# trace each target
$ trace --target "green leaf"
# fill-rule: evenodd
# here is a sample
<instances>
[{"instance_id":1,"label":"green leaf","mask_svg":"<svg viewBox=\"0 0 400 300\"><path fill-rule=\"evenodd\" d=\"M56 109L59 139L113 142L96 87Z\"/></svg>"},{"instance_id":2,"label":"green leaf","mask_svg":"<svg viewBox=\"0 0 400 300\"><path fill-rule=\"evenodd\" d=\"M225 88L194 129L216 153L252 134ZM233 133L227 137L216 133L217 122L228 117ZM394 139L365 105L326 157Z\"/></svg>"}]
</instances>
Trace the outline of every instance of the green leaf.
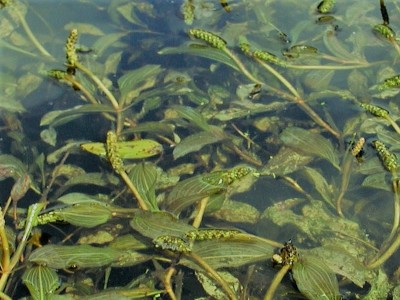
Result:
<instances>
[{"instance_id":1,"label":"green leaf","mask_svg":"<svg viewBox=\"0 0 400 300\"><path fill-rule=\"evenodd\" d=\"M139 211L135 213L133 218L130 223L131 227L137 231L144 236L154 239L160 236L165 236L165 235L178 237L183 235L187 232L195 229L194 227L178 219L171 214L167 212L163 211L157 212L143 211Z\"/></svg>"},{"instance_id":2,"label":"green leaf","mask_svg":"<svg viewBox=\"0 0 400 300\"><path fill-rule=\"evenodd\" d=\"M157 142L153 140L147 139L140 139L142 140L123 141L117 142L116 145L118 153L122 159L140 159L154 156L159 154L163 151L162 145ZM106 157L106 148L104 143L96 142L91 142L87 143L84 143L79 146L86 151L101 157Z\"/></svg>"},{"instance_id":3,"label":"green leaf","mask_svg":"<svg viewBox=\"0 0 400 300\"><path fill-rule=\"evenodd\" d=\"M328 160L335 168L340 169L339 165L339 161L338 154L329 140L320 135L301 128L295 127L289 127L284 130L281 135L280 138L285 146L291 147L302 152L306 154L312 154Z\"/></svg>"},{"instance_id":4,"label":"green leaf","mask_svg":"<svg viewBox=\"0 0 400 300\"><path fill-rule=\"evenodd\" d=\"M179 47L169 48L164 48L157 53L161 55L182 54L187 54L194 55L210 59L227 65L239 72L239 70L235 62L224 52L218 49L210 47L200 44L191 43Z\"/></svg>"},{"instance_id":5,"label":"green leaf","mask_svg":"<svg viewBox=\"0 0 400 300\"><path fill-rule=\"evenodd\" d=\"M110 207L97 203L91 203L87 202L78 204L62 209L54 211L53 213L60 217L63 220L73 225L87 228L91 228L105 223L112 218L112 211Z\"/></svg>"},{"instance_id":6,"label":"green leaf","mask_svg":"<svg viewBox=\"0 0 400 300\"><path fill-rule=\"evenodd\" d=\"M150 88L154 86L156 77L164 70L160 65L152 65L150 64L137 69L136 69L125 74L118 79L118 84L121 95L121 103L126 104L132 103L135 98L144 90Z\"/></svg>"},{"instance_id":7,"label":"green leaf","mask_svg":"<svg viewBox=\"0 0 400 300\"><path fill-rule=\"evenodd\" d=\"M125 36L127 35L127 33L123 33L117 32L118 33L113 33L103 36L96 40L97 41L93 44L92 49L93 47L100 58L108 47L118 45L118 43L117 42Z\"/></svg>"},{"instance_id":8,"label":"green leaf","mask_svg":"<svg viewBox=\"0 0 400 300\"><path fill-rule=\"evenodd\" d=\"M52 146L55 146L57 141L57 133L53 127L49 127L48 129L45 129L40 132L40 136L42 140L43 141L48 144Z\"/></svg>"},{"instance_id":9,"label":"green leaf","mask_svg":"<svg viewBox=\"0 0 400 300\"><path fill-rule=\"evenodd\" d=\"M335 274L319 259L311 257L303 257L293 264L292 273L297 286L301 293L308 299L323 300L339 300L341 299L338 282Z\"/></svg>"},{"instance_id":10,"label":"green leaf","mask_svg":"<svg viewBox=\"0 0 400 300\"><path fill-rule=\"evenodd\" d=\"M109 265L117 260L120 255L120 251L112 248L107 248L95 247L87 245L68 246L60 245L47 245L33 251L27 261L41 265L45 265L51 268L59 269L72 268L95 268Z\"/></svg>"},{"instance_id":11,"label":"green leaf","mask_svg":"<svg viewBox=\"0 0 400 300\"><path fill-rule=\"evenodd\" d=\"M157 211L159 210L156 199L156 195L155 191L157 180L157 176L158 174L155 165L152 163L138 163L132 170L130 174L130 178L136 187L140 195L144 201L148 204L152 211Z\"/></svg>"},{"instance_id":12,"label":"green leaf","mask_svg":"<svg viewBox=\"0 0 400 300\"><path fill-rule=\"evenodd\" d=\"M75 193L69 193L62 196L56 200L60 202L68 205L72 205L86 203L92 203L105 204L97 197L92 195L81 193L73 192Z\"/></svg>"},{"instance_id":13,"label":"green leaf","mask_svg":"<svg viewBox=\"0 0 400 300\"><path fill-rule=\"evenodd\" d=\"M35 266L28 267L22 276L22 280L27 287L33 299L49 299L50 297L60 285L60 280L55 270L43 265Z\"/></svg>"},{"instance_id":14,"label":"green leaf","mask_svg":"<svg viewBox=\"0 0 400 300\"><path fill-rule=\"evenodd\" d=\"M303 168L305 174L310 180L315 189L317 190L322 197L325 202L331 205L333 205L334 194L333 193L333 187L329 185L325 178L321 173L316 170L312 168L306 167Z\"/></svg>"},{"instance_id":15,"label":"green leaf","mask_svg":"<svg viewBox=\"0 0 400 300\"><path fill-rule=\"evenodd\" d=\"M201 113L191 107L187 106L173 106L172 108L177 112L179 116L187 120L201 129L205 131L209 131L211 127Z\"/></svg>"},{"instance_id":16,"label":"green leaf","mask_svg":"<svg viewBox=\"0 0 400 300\"><path fill-rule=\"evenodd\" d=\"M187 179L182 181L175 185L175 186L168 196L165 202L168 210L176 214L178 214L185 208L202 199L210 196L214 194L220 193L226 191L226 187L222 187L211 184L203 180L202 176L198 175Z\"/></svg>"},{"instance_id":17,"label":"green leaf","mask_svg":"<svg viewBox=\"0 0 400 300\"><path fill-rule=\"evenodd\" d=\"M241 233L227 239L221 239L198 241L194 243L192 250L194 252L203 259L214 269L227 268L235 268L252 263L265 260L270 260L274 252L275 247L266 241L255 236ZM181 264L197 269L199 268L190 261L191 260L183 259L181 260Z\"/></svg>"},{"instance_id":18,"label":"green leaf","mask_svg":"<svg viewBox=\"0 0 400 300\"><path fill-rule=\"evenodd\" d=\"M187 154L199 151L202 148L208 145L220 142L228 138L223 135L222 130L220 135L214 135L207 131L200 131L202 132L195 133L187 137L177 144L173 152L174 159L177 159L186 155Z\"/></svg>"},{"instance_id":19,"label":"green leaf","mask_svg":"<svg viewBox=\"0 0 400 300\"><path fill-rule=\"evenodd\" d=\"M139 286L141 287L131 289L121 288L112 288L106 289L98 293L91 295L85 295L84 299L91 300L99 300L116 299L120 300L141 299L147 299L153 296L152 300L160 297L159 296L166 292L163 290L159 290L152 288L144 286Z\"/></svg>"},{"instance_id":20,"label":"green leaf","mask_svg":"<svg viewBox=\"0 0 400 300\"><path fill-rule=\"evenodd\" d=\"M274 155L268 162L266 166L261 169L260 174L265 175L282 176L287 175L301 169L312 161L312 157L305 154L305 153L301 152L296 149L285 147L281 147L277 154Z\"/></svg>"},{"instance_id":21,"label":"green leaf","mask_svg":"<svg viewBox=\"0 0 400 300\"><path fill-rule=\"evenodd\" d=\"M64 25L64 29L70 31L73 29L77 29L80 35L81 34L85 34L97 36L103 36L104 34L104 32L94 25L89 23L74 22L70 22L70 23Z\"/></svg>"},{"instance_id":22,"label":"green leaf","mask_svg":"<svg viewBox=\"0 0 400 300\"><path fill-rule=\"evenodd\" d=\"M14 112L19 113L25 112L26 110L22 104L11 97L2 95L1 97L0 95L0 109L10 112Z\"/></svg>"},{"instance_id":23,"label":"green leaf","mask_svg":"<svg viewBox=\"0 0 400 300\"><path fill-rule=\"evenodd\" d=\"M51 111L45 114L42 118L40 124L42 126L49 125L55 127L59 126L74 120L84 115L91 113L115 112L111 106L99 104L89 104L77 106L73 108L64 110L59 110Z\"/></svg>"}]
</instances>

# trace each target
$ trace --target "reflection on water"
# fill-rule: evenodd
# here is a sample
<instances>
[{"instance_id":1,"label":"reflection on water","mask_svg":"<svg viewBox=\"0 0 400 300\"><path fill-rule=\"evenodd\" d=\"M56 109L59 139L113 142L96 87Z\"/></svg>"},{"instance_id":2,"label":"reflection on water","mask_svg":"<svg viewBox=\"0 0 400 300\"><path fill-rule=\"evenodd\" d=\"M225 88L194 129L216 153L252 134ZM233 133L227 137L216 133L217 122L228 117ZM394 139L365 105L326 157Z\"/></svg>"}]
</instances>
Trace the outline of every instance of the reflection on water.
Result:
<instances>
[{"instance_id":1,"label":"reflection on water","mask_svg":"<svg viewBox=\"0 0 400 300\"><path fill-rule=\"evenodd\" d=\"M385 299L398 292L400 203L396 154L399 150L398 89L400 82L396 65L400 51L396 36L400 23L399 4L373 1L211 1L196 0L174 1L33 1L29 2L2 0L0 4L0 46L2 57L0 64L0 192L5 223L0 220L3 273L0 278L0 291L13 298L30 295L34 298L47 299L51 293L86 299L90 297L146 298L155 295L173 299L193 299L208 295L217 299L331 299L348 298ZM290 282L296 281L298 291Z\"/></svg>"}]
</instances>

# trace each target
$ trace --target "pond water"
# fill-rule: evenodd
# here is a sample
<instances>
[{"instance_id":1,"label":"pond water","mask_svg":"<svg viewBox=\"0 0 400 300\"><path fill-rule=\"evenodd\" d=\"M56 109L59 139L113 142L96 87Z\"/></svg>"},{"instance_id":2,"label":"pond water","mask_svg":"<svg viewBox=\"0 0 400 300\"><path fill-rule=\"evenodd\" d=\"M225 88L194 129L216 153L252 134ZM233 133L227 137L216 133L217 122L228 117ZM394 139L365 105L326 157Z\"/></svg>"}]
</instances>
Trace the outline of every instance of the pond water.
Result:
<instances>
[{"instance_id":1,"label":"pond water","mask_svg":"<svg viewBox=\"0 0 400 300\"><path fill-rule=\"evenodd\" d=\"M0 278L0 298L11 299L30 296L34 299L153 299L331 299L400 299L400 204L397 153L400 149L398 120L400 79L398 68L400 49L396 35L400 28L400 2L394 1L229 0L131 1L127 0L35 1L0 0L0 193L4 218L0 215L2 274Z\"/></svg>"}]
</instances>

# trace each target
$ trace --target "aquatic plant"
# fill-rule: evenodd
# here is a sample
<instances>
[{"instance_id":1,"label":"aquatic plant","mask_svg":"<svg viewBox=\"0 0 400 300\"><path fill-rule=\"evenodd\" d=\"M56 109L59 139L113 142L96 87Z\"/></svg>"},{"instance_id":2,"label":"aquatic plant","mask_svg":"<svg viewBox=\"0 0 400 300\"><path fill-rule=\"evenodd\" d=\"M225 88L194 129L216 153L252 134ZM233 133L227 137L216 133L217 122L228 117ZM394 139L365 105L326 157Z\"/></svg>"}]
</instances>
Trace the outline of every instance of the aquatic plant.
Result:
<instances>
[{"instance_id":1,"label":"aquatic plant","mask_svg":"<svg viewBox=\"0 0 400 300\"><path fill-rule=\"evenodd\" d=\"M0 1L1 48L8 59L1 60L2 92L0 103L0 171L2 206L0 212L1 266L0 297L6 299L29 296L35 299L71 298L82 299L114 298L123 299L141 299L161 297L172 299L199 299L206 296L218 299L285 299L302 296L308 299L339 299L343 296L365 299L388 299L399 284L400 207L397 153L399 149L398 102L399 72L395 66L400 52L395 32L399 21L397 4L336 1L222 1L184 0L180 3L116 0L106 3L76 2L76 9L89 14L88 20L74 15L63 16L56 22L36 5L14 1ZM96 14L101 15L101 25L91 22ZM167 13L181 18L161 19Z\"/></svg>"}]
</instances>

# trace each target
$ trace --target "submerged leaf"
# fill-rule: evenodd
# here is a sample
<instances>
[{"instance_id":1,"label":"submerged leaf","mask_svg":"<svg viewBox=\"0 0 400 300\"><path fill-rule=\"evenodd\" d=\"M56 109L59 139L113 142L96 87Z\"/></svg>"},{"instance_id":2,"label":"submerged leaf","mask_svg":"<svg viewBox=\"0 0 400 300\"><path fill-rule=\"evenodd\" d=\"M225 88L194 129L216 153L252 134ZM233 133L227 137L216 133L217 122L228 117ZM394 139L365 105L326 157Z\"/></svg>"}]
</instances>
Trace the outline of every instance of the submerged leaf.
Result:
<instances>
[{"instance_id":1,"label":"submerged leaf","mask_svg":"<svg viewBox=\"0 0 400 300\"><path fill-rule=\"evenodd\" d=\"M118 259L121 254L117 249L96 247L85 245L70 246L60 245L47 245L33 251L27 260L40 265L45 265L51 268L59 269L72 268L92 268L106 266L118 260Z\"/></svg>"},{"instance_id":2,"label":"submerged leaf","mask_svg":"<svg viewBox=\"0 0 400 300\"><path fill-rule=\"evenodd\" d=\"M270 159L267 164L260 172L263 175L283 176L294 172L302 168L306 165L312 161L312 157L302 153L303 152L295 151L298 149L294 149L286 147L281 147L277 154Z\"/></svg>"},{"instance_id":3,"label":"submerged leaf","mask_svg":"<svg viewBox=\"0 0 400 300\"><path fill-rule=\"evenodd\" d=\"M327 160L335 167L339 170L339 161L338 154L329 140L320 135L301 128L295 127L289 127L283 131L280 137L285 146L291 147L307 154L312 154L318 156Z\"/></svg>"},{"instance_id":4,"label":"submerged leaf","mask_svg":"<svg viewBox=\"0 0 400 300\"><path fill-rule=\"evenodd\" d=\"M118 80L118 84L121 95L121 99L122 103L127 104L131 103L141 92L143 90L152 87L155 83L155 79L163 70L160 65L152 65L150 64L129 72L122 76Z\"/></svg>"},{"instance_id":5,"label":"submerged leaf","mask_svg":"<svg viewBox=\"0 0 400 300\"><path fill-rule=\"evenodd\" d=\"M189 54L204 57L225 64L238 71L239 70L235 62L224 52L220 50L215 48L211 48L207 46L196 44L191 44L173 48L164 48L157 53L162 55L173 54Z\"/></svg>"},{"instance_id":6,"label":"submerged leaf","mask_svg":"<svg viewBox=\"0 0 400 300\"><path fill-rule=\"evenodd\" d=\"M28 267L22 276L22 279L24 283L28 288L31 295L33 299L47 299L53 294L60 284L60 280L55 270L50 268L46 266L39 265L39 266Z\"/></svg>"},{"instance_id":7,"label":"submerged leaf","mask_svg":"<svg viewBox=\"0 0 400 300\"><path fill-rule=\"evenodd\" d=\"M83 203L77 204L66 208L52 212L61 218L64 221L76 226L91 228L105 223L112 218L112 210L107 206L96 203Z\"/></svg>"},{"instance_id":8,"label":"submerged leaf","mask_svg":"<svg viewBox=\"0 0 400 300\"><path fill-rule=\"evenodd\" d=\"M131 171L130 176L132 181L135 185L139 193L142 198L148 205L151 209L153 211L159 210L157 205L155 189L156 187L158 173L154 164L150 163L140 163L135 166Z\"/></svg>"},{"instance_id":9,"label":"submerged leaf","mask_svg":"<svg viewBox=\"0 0 400 300\"><path fill-rule=\"evenodd\" d=\"M194 243L192 250L194 252L203 259L213 268L217 269L222 268L233 268L259 261L270 259L274 252L276 245L274 246L260 238L247 234L239 233L230 238L199 241ZM182 264L190 267L199 268L190 261L191 260L182 259Z\"/></svg>"},{"instance_id":10,"label":"submerged leaf","mask_svg":"<svg viewBox=\"0 0 400 300\"><path fill-rule=\"evenodd\" d=\"M143 211L139 211L135 213L133 218L130 223L131 227L137 231L144 236L154 239L160 236L173 236L177 237L184 236L185 233L196 228L178 219L171 214L167 212L163 211L157 212Z\"/></svg>"},{"instance_id":11,"label":"submerged leaf","mask_svg":"<svg viewBox=\"0 0 400 300\"><path fill-rule=\"evenodd\" d=\"M223 135L214 135L207 131L202 131L191 135L184 139L178 144L176 146L173 152L174 159L177 159L186 155L187 154L199 151L199 150L208 145L220 142L227 138Z\"/></svg>"},{"instance_id":12,"label":"submerged leaf","mask_svg":"<svg viewBox=\"0 0 400 300\"><path fill-rule=\"evenodd\" d=\"M341 299L338 282L335 274L319 259L311 257L303 257L295 262L292 269L293 277L300 292L307 298L311 300L339 300Z\"/></svg>"}]
</instances>

